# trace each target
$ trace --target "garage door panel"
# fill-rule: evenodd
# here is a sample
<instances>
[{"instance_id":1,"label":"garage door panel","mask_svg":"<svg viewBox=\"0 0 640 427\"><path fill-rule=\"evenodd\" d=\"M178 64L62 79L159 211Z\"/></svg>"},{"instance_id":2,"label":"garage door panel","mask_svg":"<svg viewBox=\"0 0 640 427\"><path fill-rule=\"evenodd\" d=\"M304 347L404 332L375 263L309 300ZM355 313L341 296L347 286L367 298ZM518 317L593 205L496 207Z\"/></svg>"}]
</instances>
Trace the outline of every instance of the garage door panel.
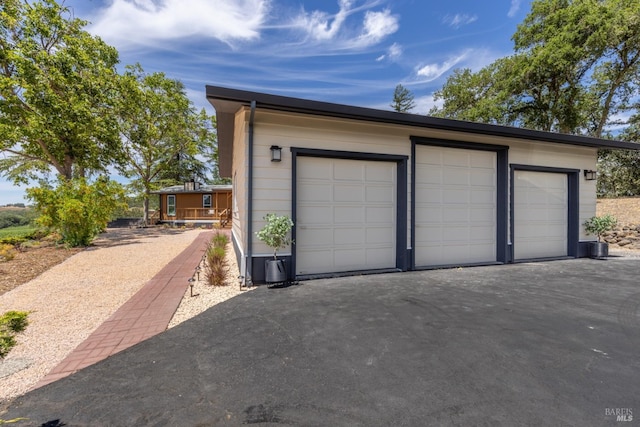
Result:
<instances>
[{"instance_id":1,"label":"garage door panel","mask_svg":"<svg viewBox=\"0 0 640 427\"><path fill-rule=\"evenodd\" d=\"M388 185L387 186L379 185L370 185L365 190L365 201L369 203L381 202L385 203L389 200L392 200L394 196L395 190L392 186Z\"/></svg>"},{"instance_id":2,"label":"garage door panel","mask_svg":"<svg viewBox=\"0 0 640 427\"><path fill-rule=\"evenodd\" d=\"M450 188L448 191L444 192L443 200L444 204L468 204L470 199L470 190L467 188Z\"/></svg>"},{"instance_id":3,"label":"garage door panel","mask_svg":"<svg viewBox=\"0 0 640 427\"><path fill-rule=\"evenodd\" d=\"M395 230L391 227L366 227L366 242L367 246L378 244L385 244L394 238L394 234Z\"/></svg>"},{"instance_id":4,"label":"garage door panel","mask_svg":"<svg viewBox=\"0 0 640 427\"><path fill-rule=\"evenodd\" d=\"M314 203L309 205L304 205L298 208L298 215L299 219L297 221L299 225L306 224L325 224L329 223L328 218L332 218L333 214L333 209L329 206Z\"/></svg>"},{"instance_id":5,"label":"garage door panel","mask_svg":"<svg viewBox=\"0 0 640 427\"><path fill-rule=\"evenodd\" d=\"M365 207L366 213L365 217L366 223L371 224L379 223L388 224L393 223L395 216L395 207Z\"/></svg>"},{"instance_id":6,"label":"garage door panel","mask_svg":"<svg viewBox=\"0 0 640 427\"><path fill-rule=\"evenodd\" d=\"M465 206L461 207L453 207L448 209L447 213L442 222L449 227L462 225L466 226L468 224L469 216L469 212L468 207Z\"/></svg>"},{"instance_id":7,"label":"garage door panel","mask_svg":"<svg viewBox=\"0 0 640 427\"><path fill-rule=\"evenodd\" d=\"M334 180L357 181L364 181L364 167L359 161L351 160L341 160L341 164L336 167L336 163L332 163L333 177Z\"/></svg>"},{"instance_id":8,"label":"garage door panel","mask_svg":"<svg viewBox=\"0 0 640 427\"><path fill-rule=\"evenodd\" d=\"M364 222L365 218L365 213L363 207L359 206L337 206L333 208L333 217L329 216L327 219L327 225L336 224L360 224Z\"/></svg>"},{"instance_id":9,"label":"garage door panel","mask_svg":"<svg viewBox=\"0 0 640 427\"><path fill-rule=\"evenodd\" d=\"M297 274L310 274L314 271L307 271L304 266L312 265L318 269L328 269L332 267L334 262L334 255L332 249L325 249L323 250L316 249L312 250L296 250L296 258Z\"/></svg>"},{"instance_id":10,"label":"garage door panel","mask_svg":"<svg viewBox=\"0 0 640 427\"><path fill-rule=\"evenodd\" d=\"M378 269L395 267L396 249L396 187L397 167L395 162L300 157L297 164L300 170L307 168L329 174L318 178L329 188L330 199L325 200L326 190L322 193L323 200L316 200L316 194L300 194L308 188L304 186L304 180L297 179L297 207L296 220L299 225L309 221L306 217L316 217L315 221L323 221L321 245L316 244L319 238L316 234L296 232L296 275L330 273L345 271ZM313 256L316 250L321 254L317 261ZM319 163L323 167L312 167Z\"/></svg>"},{"instance_id":11,"label":"garage door panel","mask_svg":"<svg viewBox=\"0 0 640 427\"><path fill-rule=\"evenodd\" d=\"M495 163L493 153L478 153L481 155L472 155L470 159L470 165L473 170L480 170L485 169L491 172L491 173L495 173Z\"/></svg>"},{"instance_id":12,"label":"garage door panel","mask_svg":"<svg viewBox=\"0 0 640 427\"><path fill-rule=\"evenodd\" d=\"M495 171L491 170L486 170L472 170L470 176L470 182L475 188L485 186L489 188L494 188L496 181L496 176Z\"/></svg>"},{"instance_id":13,"label":"garage door panel","mask_svg":"<svg viewBox=\"0 0 640 427\"><path fill-rule=\"evenodd\" d=\"M422 204L416 204L416 228L420 228L421 226L430 224L431 223L437 224L441 224L443 220L442 213L442 209L440 205L434 206ZM421 214L418 217L418 211Z\"/></svg>"},{"instance_id":14,"label":"garage door panel","mask_svg":"<svg viewBox=\"0 0 640 427\"><path fill-rule=\"evenodd\" d=\"M425 206L432 204L441 204L443 200L443 190L439 187L431 187L423 186L421 187L417 186L415 195L416 197L416 205ZM420 211L416 211L416 215L419 215ZM424 201L428 201L428 203L422 202Z\"/></svg>"},{"instance_id":15,"label":"garage door panel","mask_svg":"<svg viewBox=\"0 0 640 427\"><path fill-rule=\"evenodd\" d=\"M442 164L446 166L462 166L465 170L469 165L469 156L467 152L458 151L452 150L444 150L442 157Z\"/></svg>"},{"instance_id":16,"label":"garage door panel","mask_svg":"<svg viewBox=\"0 0 640 427\"><path fill-rule=\"evenodd\" d=\"M360 248L336 248L334 252L334 265L337 270L335 271L345 271L361 269L361 265L366 265L366 253Z\"/></svg>"},{"instance_id":17,"label":"garage door panel","mask_svg":"<svg viewBox=\"0 0 640 427\"><path fill-rule=\"evenodd\" d=\"M307 163L304 168L298 168L297 173L297 178L300 180L310 179L311 180L328 180L332 175L332 165L328 164L314 163Z\"/></svg>"},{"instance_id":18,"label":"garage door panel","mask_svg":"<svg viewBox=\"0 0 640 427\"><path fill-rule=\"evenodd\" d=\"M560 173L516 170L514 174L514 259L526 259L560 257L567 255L568 229L568 179L566 174Z\"/></svg>"},{"instance_id":19,"label":"garage door panel","mask_svg":"<svg viewBox=\"0 0 640 427\"><path fill-rule=\"evenodd\" d=\"M415 179L418 187L422 184L427 185L440 185L443 181L443 177L441 169L437 167L431 167L434 165L426 164L421 164L416 167L423 169L420 175L416 175Z\"/></svg>"},{"instance_id":20,"label":"garage door panel","mask_svg":"<svg viewBox=\"0 0 640 427\"><path fill-rule=\"evenodd\" d=\"M333 233L333 242L337 245L347 245L353 242L361 242L365 241L366 237L366 233L364 229L360 228L341 228L339 229L335 229Z\"/></svg>"},{"instance_id":21,"label":"garage door panel","mask_svg":"<svg viewBox=\"0 0 640 427\"><path fill-rule=\"evenodd\" d=\"M329 184L316 183L300 182L298 185L299 189L299 193L301 196L301 201L326 202L332 200L332 189Z\"/></svg>"},{"instance_id":22,"label":"garage door panel","mask_svg":"<svg viewBox=\"0 0 640 427\"><path fill-rule=\"evenodd\" d=\"M482 241L486 243L480 245L485 246L487 241L492 245L495 238L496 232L495 227L490 224L486 225L488 226L472 227L470 229L470 239L474 242L478 242Z\"/></svg>"},{"instance_id":23,"label":"garage door panel","mask_svg":"<svg viewBox=\"0 0 640 427\"><path fill-rule=\"evenodd\" d=\"M374 265L395 263L395 260L391 258L389 252L386 248L382 247L383 248L370 248L366 250L366 260L367 264L372 264Z\"/></svg>"},{"instance_id":24,"label":"garage door panel","mask_svg":"<svg viewBox=\"0 0 640 427\"><path fill-rule=\"evenodd\" d=\"M365 178L368 183L384 183L395 182L395 172L393 168L389 168L382 162L377 163L368 163L365 167Z\"/></svg>"},{"instance_id":25,"label":"garage door panel","mask_svg":"<svg viewBox=\"0 0 640 427\"><path fill-rule=\"evenodd\" d=\"M443 229L440 223L434 226L416 225L416 246L424 246L441 245L440 241L441 242L444 238L444 234ZM431 241L436 242L430 244Z\"/></svg>"},{"instance_id":26,"label":"garage door panel","mask_svg":"<svg viewBox=\"0 0 640 427\"><path fill-rule=\"evenodd\" d=\"M456 148L424 146L418 145L416 149L415 198L415 245L414 250L416 267L422 266L490 262L495 262L497 255L496 232L497 210L497 153ZM432 183L426 188L421 184L426 182Z\"/></svg>"},{"instance_id":27,"label":"garage door panel","mask_svg":"<svg viewBox=\"0 0 640 427\"><path fill-rule=\"evenodd\" d=\"M443 181L449 185L458 185L467 186L469 182L469 174L466 169L456 168L449 168L442 171Z\"/></svg>"},{"instance_id":28,"label":"garage door panel","mask_svg":"<svg viewBox=\"0 0 640 427\"><path fill-rule=\"evenodd\" d=\"M352 203L361 202L365 200L364 194L364 190L362 185L352 185L344 184L344 185L333 187L333 202L348 202Z\"/></svg>"},{"instance_id":29,"label":"garage door panel","mask_svg":"<svg viewBox=\"0 0 640 427\"><path fill-rule=\"evenodd\" d=\"M306 241L314 242L307 247L311 248L328 247L333 244L333 237L331 233L327 233L326 227L316 228L312 228L308 227L300 226L297 233L297 238Z\"/></svg>"}]
</instances>

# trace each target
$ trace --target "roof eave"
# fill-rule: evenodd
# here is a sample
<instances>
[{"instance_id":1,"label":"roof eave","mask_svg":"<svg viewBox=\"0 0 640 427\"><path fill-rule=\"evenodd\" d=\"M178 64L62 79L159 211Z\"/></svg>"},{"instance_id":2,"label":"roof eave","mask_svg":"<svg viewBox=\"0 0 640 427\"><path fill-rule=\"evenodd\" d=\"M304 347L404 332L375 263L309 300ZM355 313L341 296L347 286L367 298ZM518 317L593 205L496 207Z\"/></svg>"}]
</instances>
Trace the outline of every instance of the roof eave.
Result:
<instances>
[{"instance_id":1,"label":"roof eave","mask_svg":"<svg viewBox=\"0 0 640 427\"><path fill-rule=\"evenodd\" d=\"M256 106L273 110L310 114L332 117L401 125L425 128L530 140L599 148L640 150L640 144L622 141L602 139L584 136L541 131L498 125L471 122L383 110L295 98L207 85L206 90L206 96L217 112L234 114L241 108L256 100Z\"/></svg>"}]
</instances>

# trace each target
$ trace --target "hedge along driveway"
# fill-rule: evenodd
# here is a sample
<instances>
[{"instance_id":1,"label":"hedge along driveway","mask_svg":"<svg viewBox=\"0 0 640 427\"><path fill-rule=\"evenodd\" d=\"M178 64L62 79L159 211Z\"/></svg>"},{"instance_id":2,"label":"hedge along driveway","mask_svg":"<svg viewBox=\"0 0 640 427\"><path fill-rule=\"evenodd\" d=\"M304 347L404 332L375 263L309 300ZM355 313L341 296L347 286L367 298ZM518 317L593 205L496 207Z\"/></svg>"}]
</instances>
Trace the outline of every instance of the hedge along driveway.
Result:
<instances>
[{"instance_id":1,"label":"hedge along driveway","mask_svg":"<svg viewBox=\"0 0 640 427\"><path fill-rule=\"evenodd\" d=\"M1 418L29 417L28 426L56 420L69 425L237 425L247 423L317 425L601 425L616 421L616 409L640 413L640 318L639 258L619 258L599 261L589 259L366 276L312 281L280 290L262 288L227 301L166 332L69 377L20 397Z\"/></svg>"}]
</instances>

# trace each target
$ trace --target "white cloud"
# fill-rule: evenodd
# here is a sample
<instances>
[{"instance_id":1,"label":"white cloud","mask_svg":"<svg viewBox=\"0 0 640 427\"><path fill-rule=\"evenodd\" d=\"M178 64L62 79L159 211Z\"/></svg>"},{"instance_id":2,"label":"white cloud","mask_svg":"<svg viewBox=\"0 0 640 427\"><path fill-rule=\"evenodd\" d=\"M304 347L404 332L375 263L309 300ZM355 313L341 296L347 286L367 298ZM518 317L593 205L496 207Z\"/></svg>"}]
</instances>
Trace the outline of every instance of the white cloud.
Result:
<instances>
[{"instance_id":1,"label":"white cloud","mask_svg":"<svg viewBox=\"0 0 640 427\"><path fill-rule=\"evenodd\" d=\"M459 14L454 15L447 15L443 18L443 22L448 25L456 29L463 25L467 25L474 22L478 19L477 15Z\"/></svg>"},{"instance_id":2,"label":"white cloud","mask_svg":"<svg viewBox=\"0 0 640 427\"><path fill-rule=\"evenodd\" d=\"M314 11L309 14L304 13L297 18L295 25L307 30L309 35L314 39L319 40L329 40L335 37L348 16L351 13L350 9L352 2L349 0L339 0L339 11L333 16L325 12L319 11Z\"/></svg>"},{"instance_id":3,"label":"white cloud","mask_svg":"<svg viewBox=\"0 0 640 427\"><path fill-rule=\"evenodd\" d=\"M375 45L387 36L396 32L399 26L397 16L392 15L388 9L381 12L375 12L367 11L365 15L363 26L363 31L358 40L357 44L365 46Z\"/></svg>"},{"instance_id":4,"label":"white cloud","mask_svg":"<svg viewBox=\"0 0 640 427\"><path fill-rule=\"evenodd\" d=\"M401 45L397 43L393 43L387 50L386 54L381 55L375 60L377 61L381 61L387 59L391 61L395 61L397 60L402 56L403 50Z\"/></svg>"},{"instance_id":5,"label":"white cloud","mask_svg":"<svg viewBox=\"0 0 640 427\"><path fill-rule=\"evenodd\" d=\"M311 39L318 42L332 42L336 48L361 48L377 44L389 35L397 31L399 27L397 16L391 14L391 10L376 11L366 10L359 29L347 28L346 21L350 16L371 7L371 3L355 7L353 0L338 0L339 11L334 15L318 10L309 13L304 11L293 20L292 27L302 30Z\"/></svg>"},{"instance_id":6,"label":"white cloud","mask_svg":"<svg viewBox=\"0 0 640 427\"><path fill-rule=\"evenodd\" d=\"M508 17L513 18L519 10L521 5L521 0L511 0L511 5L509 10L507 14Z\"/></svg>"},{"instance_id":7,"label":"white cloud","mask_svg":"<svg viewBox=\"0 0 640 427\"><path fill-rule=\"evenodd\" d=\"M269 8L269 0L236 0L232 2L223 0L113 0L109 6L100 10L99 14L91 19L94 23L90 28L91 32L100 36L108 42L117 42L118 47L134 44L146 44L164 40L196 36L214 38L226 43L230 43L237 40L250 40L260 37L260 30L266 19Z\"/></svg>"},{"instance_id":8,"label":"white cloud","mask_svg":"<svg viewBox=\"0 0 640 427\"><path fill-rule=\"evenodd\" d=\"M441 63L435 63L419 66L416 70L416 74L422 82L430 82L437 79L456 65L467 58L470 52L466 51L461 54L450 58Z\"/></svg>"}]
</instances>

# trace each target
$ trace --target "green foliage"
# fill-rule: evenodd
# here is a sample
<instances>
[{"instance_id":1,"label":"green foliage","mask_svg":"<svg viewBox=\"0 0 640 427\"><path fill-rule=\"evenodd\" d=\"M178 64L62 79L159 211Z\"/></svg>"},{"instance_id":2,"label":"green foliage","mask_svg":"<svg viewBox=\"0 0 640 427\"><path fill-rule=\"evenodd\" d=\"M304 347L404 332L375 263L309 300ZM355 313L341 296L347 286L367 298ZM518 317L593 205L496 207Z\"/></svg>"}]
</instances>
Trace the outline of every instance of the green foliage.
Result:
<instances>
[{"instance_id":1,"label":"green foliage","mask_svg":"<svg viewBox=\"0 0 640 427\"><path fill-rule=\"evenodd\" d=\"M0 359L4 359L12 348L16 345L16 341L15 336L19 333L24 331L28 325L28 312L18 311L9 311L0 316Z\"/></svg>"},{"instance_id":2,"label":"green foliage","mask_svg":"<svg viewBox=\"0 0 640 427\"><path fill-rule=\"evenodd\" d=\"M47 187L27 189L27 197L34 201L41 216L37 220L40 225L54 230L60 233L64 242L71 246L87 246L100 232L104 230L113 213L120 207L124 206L124 191L120 185L105 178L100 178L91 184L81 178L73 180L60 180L58 187L54 189Z\"/></svg>"},{"instance_id":3,"label":"green foliage","mask_svg":"<svg viewBox=\"0 0 640 427\"><path fill-rule=\"evenodd\" d=\"M0 211L0 229L5 228L17 226L25 225L29 223L29 219L22 215L20 215L14 211Z\"/></svg>"},{"instance_id":4,"label":"green foliage","mask_svg":"<svg viewBox=\"0 0 640 427\"><path fill-rule=\"evenodd\" d=\"M447 81L443 88L435 93L434 98L442 101L442 107L436 107L429 113L437 116L517 126L540 130L579 134L602 137L613 118L638 107L632 103L640 91L640 0L534 0L530 11L513 36L515 54L499 60L475 73L467 69L455 72Z\"/></svg>"},{"instance_id":5,"label":"green foliage","mask_svg":"<svg viewBox=\"0 0 640 427\"><path fill-rule=\"evenodd\" d=\"M0 161L0 172L16 183L26 183L47 175L51 169L67 179L86 176L95 171L106 171L107 166L112 163L120 145L113 108L115 83L119 80L115 67L118 62L118 51L82 29L87 22L74 18L70 10L52 0L25 1L21 0L4 0L0 9L0 149L5 155Z\"/></svg>"},{"instance_id":6,"label":"green foliage","mask_svg":"<svg viewBox=\"0 0 640 427\"><path fill-rule=\"evenodd\" d=\"M266 222L265 225L260 231L256 232L258 238L274 250L274 259L277 259L277 250L287 247L292 241L289 234L294 224L290 218L287 215L279 216L274 213L269 213L263 218Z\"/></svg>"},{"instance_id":7,"label":"green foliage","mask_svg":"<svg viewBox=\"0 0 640 427\"><path fill-rule=\"evenodd\" d=\"M145 73L140 65L128 67L120 82L121 101L118 105L120 135L123 142L123 161L119 167L121 173L132 180L130 186L136 193L142 195L145 223L148 219L150 192L164 186L180 183L197 175L205 175L207 166L197 157L215 145L215 132L211 132L208 127L215 121L204 112L197 114L188 98L183 84L176 80L170 79L163 73Z\"/></svg>"},{"instance_id":8,"label":"green foliage","mask_svg":"<svg viewBox=\"0 0 640 427\"><path fill-rule=\"evenodd\" d=\"M22 208L14 209L6 209L0 210L0 229L12 227L16 227L26 225L32 222L37 216L37 214L34 209L29 208L29 209Z\"/></svg>"},{"instance_id":9,"label":"green foliage","mask_svg":"<svg viewBox=\"0 0 640 427\"><path fill-rule=\"evenodd\" d=\"M592 217L583 224L587 233L594 235L596 235L599 242L601 241L602 234L606 232L614 229L617 224L617 219L611 215L607 214L602 216L596 216Z\"/></svg>"},{"instance_id":10,"label":"green foliage","mask_svg":"<svg viewBox=\"0 0 640 427\"><path fill-rule=\"evenodd\" d=\"M216 232L213 237L212 239L212 243L214 247L218 247L225 248L229 241L229 240L226 234L218 232Z\"/></svg>"},{"instance_id":11,"label":"green foliage","mask_svg":"<svg viewBox=\"0 0 640 427\"><path fill-rule=\"evenodd\" d=\"M26 225L28 226L11 227L10 228L0 229L0 244L4 243L6 244L17 245L26 241L43 237L47 233L45 233L40 229L30 225Z\"/></svg>"},{"instance_id":12,"label":"green foliage","mask_svg":"<svg viewBox=\"0 0 640 427\"><path fill-rule=\"evenodd\" d=\"M216 233L208 245L205 253L204 266L205 279L208 284L214 286L224 286L228 285L227 280L228 267L226 259L226 244L228 243L228 239L226 235L217 231Z\"/></svg>"},{"instance_id":13,"label":"green foliage","mask_svg":"<svg viewBox=\"0 0 640 427\"><path fill-rule=\"evenodd\" d=\"M598 154L598 170L597 191L599 196L610 197L619 197L640 195L640 151L624 150L600 150ZM630 126L624 130L620 136L621 139L633 142L640 142L640 114L636 113L630 120Z\"/></svg>"},{"instance_id":14,"label":"green foliage","mask_svg":"<svg viewBox=\"0 0 640 427\"><path fill-rule=\"evenodd\" d=\"M393 96L393 100L390 105L395 111L405 113L410 111L415 107L414 96L411 91L406 88L399 83L395 88Z\"/></svg>"}]
</instances>

